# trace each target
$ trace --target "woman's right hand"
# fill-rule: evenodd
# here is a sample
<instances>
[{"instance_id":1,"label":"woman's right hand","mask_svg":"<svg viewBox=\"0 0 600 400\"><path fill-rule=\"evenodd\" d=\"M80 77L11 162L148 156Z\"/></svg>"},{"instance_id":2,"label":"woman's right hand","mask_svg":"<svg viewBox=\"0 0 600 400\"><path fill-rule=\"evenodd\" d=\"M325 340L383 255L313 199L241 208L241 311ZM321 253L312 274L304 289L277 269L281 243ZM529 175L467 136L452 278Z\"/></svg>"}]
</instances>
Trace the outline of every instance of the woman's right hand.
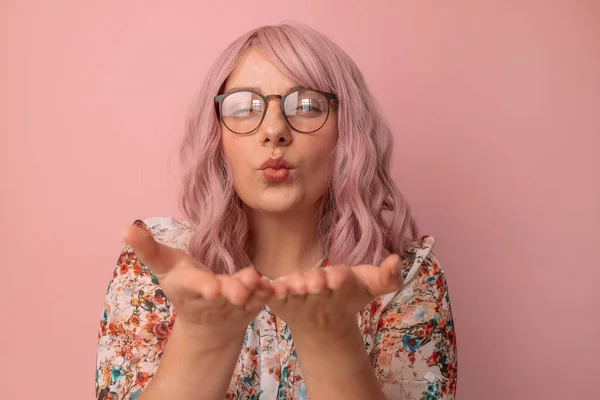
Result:
<instances>
[{"instance_id":1,"label":"woman's right hand","mask_svg":"<svg viewBox=\"0 0 600 400\"><path fill-rule=\"evenodd\" d=\"M123 232L122 239L129 244L138 259L149 268L159 280L159 284L165 295L174 306L177 313L176 325L192 337L212 338L219 341L227 341L244 334L249 323L272 297L273 289L269 283L261 279L254 268L245 268L232 275L217 275L185 252L162 244L155 241L150 231L132 225Z\"/></svg>"}]
</instances>

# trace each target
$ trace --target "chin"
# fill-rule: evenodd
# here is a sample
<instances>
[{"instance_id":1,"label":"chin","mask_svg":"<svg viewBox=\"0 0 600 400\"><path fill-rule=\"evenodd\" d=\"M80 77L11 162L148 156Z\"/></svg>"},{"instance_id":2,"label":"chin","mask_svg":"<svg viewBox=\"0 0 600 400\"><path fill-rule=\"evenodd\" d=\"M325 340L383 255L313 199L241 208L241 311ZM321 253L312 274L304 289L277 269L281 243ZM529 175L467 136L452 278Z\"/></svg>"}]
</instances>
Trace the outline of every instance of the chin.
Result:
<instances>
[{"instance_id":1,"label":"chin","mask_svg":"<svg viewBox=\"0 0 600 400\"><path fill-rule=\"evenodd\" d=\"M272 188L256 192L255 192L250 196L240 196L241 199L245 206L255 211L271 213L284 213L302 208L306 199L296 190L288 190L292 188Z\"/></svg>"},{"instance_id":2,"label":"chin","mask_svg":"<svg viewBox=\"0 0 600 400\"><path fill-rule=\"evenodd\" d=\"M255 202L252 208L258 211L273 213L283 213L295 210L301 207L300 202L290 196L287 197L283 196L271 196L268 198L262 198Z\"/></svg>"}]
</instances>

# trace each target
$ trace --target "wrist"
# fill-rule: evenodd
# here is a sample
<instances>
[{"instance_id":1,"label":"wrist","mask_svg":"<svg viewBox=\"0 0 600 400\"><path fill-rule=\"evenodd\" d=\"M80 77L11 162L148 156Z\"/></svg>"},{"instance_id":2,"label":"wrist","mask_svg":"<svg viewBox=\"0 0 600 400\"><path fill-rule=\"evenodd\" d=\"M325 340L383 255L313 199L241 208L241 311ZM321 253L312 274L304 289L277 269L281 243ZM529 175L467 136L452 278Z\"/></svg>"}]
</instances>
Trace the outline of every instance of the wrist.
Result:
<instances>
[{"instance_id":1,"label":"wrist","mask_svg":"<svg viewBox=\"0 0 600 400\"><path fill-rule=\"evenodd\" d=\"M240 347L244 339L246 328L241 326L234 329L228 329L227 331L219 330L206 326L186 323L185 321L176 320L173 327L172 335L174 335L181 341L186 343L190 350L195 349L201 352L210 350L221 351L231 346L235 346Z\"/></svg>"},{"instance_id":2,"label":"wrist","mask_svg":"<svg viewBox=\"0 0 600 400\"><path fill-rule=\"evenodd\" d=\"M365 347L358 325L355 320L353 326L346 329L333 331L326 334L312 335L311 332L302 331L292 335L297 352L298 359L305 379L308 393L311 399L385 399L379 383L374 373L368 353Z\"/></svg>"},{"instance_id":3,"label":"wrist","mask_svg":"<svg viewBox=\"0 0 600 400\"><path fill-rule=\"evenodd\" d=\"M362 337L359 330L357 320L353 317L337 320L336 323L326 327L320 327L295 325L290 325L290 329L294 342L297 346L314 348L315 350L322 349L327 351L334 350L342 350L346 348L355 346L358 342L362 346Z\"/></svg>"},{"instance_id":4,"label":"wrist","mask_svg":"<svg viewBox=\"0 0 600 400\"><path fill-rule=\"evenodd\" d=\"M223 335L217 335L214 331L188 324L177 318L168 339L156 373L139 398L150 399L224 399L240 352L244 336L237 333L223 340ZM210 384L206 385L206 379L210 380Z\"/></svg>"}]
</instances>

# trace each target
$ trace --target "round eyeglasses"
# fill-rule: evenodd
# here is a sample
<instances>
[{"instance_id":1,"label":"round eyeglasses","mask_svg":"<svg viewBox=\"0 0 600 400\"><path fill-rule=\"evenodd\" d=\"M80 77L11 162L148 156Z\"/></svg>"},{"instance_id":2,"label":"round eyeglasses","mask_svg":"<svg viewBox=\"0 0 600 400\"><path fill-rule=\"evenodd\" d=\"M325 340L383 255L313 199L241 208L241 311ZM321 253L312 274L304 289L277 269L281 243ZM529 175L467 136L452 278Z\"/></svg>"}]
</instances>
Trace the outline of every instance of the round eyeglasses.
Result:
<instances>
[{"instance_id":1,"label":"round eyeglasses","mask_svg":"<svg viewBox=\"0 0 600 400\"><path fill-rule=\"evenodd\" d=\"M233 133L244 134L252 132L258 128L265 117L268 106L268 99L273 98L279 98L282 113L286 121L291 128L302 133L309 133L316 132L324 126L329 116L331 100L337 98L334 94L306 88L296 88L284 95L273 94L265 96L257 92L245 89L241 89L215 96L215 100L218 104L219 117L222 123Z\"/></svg>"}]
</instances>

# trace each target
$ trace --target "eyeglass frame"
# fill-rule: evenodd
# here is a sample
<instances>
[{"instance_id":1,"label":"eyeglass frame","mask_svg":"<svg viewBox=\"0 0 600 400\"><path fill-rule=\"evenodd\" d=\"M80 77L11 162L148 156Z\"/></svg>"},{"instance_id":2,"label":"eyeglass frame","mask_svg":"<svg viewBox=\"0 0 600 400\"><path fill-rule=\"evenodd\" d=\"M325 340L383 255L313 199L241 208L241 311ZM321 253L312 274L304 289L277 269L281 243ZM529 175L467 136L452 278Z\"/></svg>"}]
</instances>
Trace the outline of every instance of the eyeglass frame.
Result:
<instances>
[{"instance_id":1,"label":"eyeglass frame","mask_svg":"<svg viewBox=\"0 0 600 400\"><path fill-rule=\"evenodd\" d=\"M302 87L296 87L291 89L288 93L281 95L277 94L263 95L255 90L248 88L244 88L238 89L215 96L214 99L218 106L217 112L220 121L232 132L236 134L247 134L255 131L260 127L265 118L269 103L269 99L274 98L280 98L280 109L288 126L299 133L314 133L321 129L326 123L329 117L331 110L331 100L338 98L335 94L314 89ZM318 128L312 131L301 131L293 127L289 120L284 107L285 99L291 94L304 90L311 91L321 94L326 98L328 107L326 117L322 125ZM236 132L230 129L224 121L222 114L222 104L224 99L230 95L239 92L250 92L257 95L264 101L265 107L260 121L256 127L250 131L246 132Z\"/></svg>"}]
</instances>

